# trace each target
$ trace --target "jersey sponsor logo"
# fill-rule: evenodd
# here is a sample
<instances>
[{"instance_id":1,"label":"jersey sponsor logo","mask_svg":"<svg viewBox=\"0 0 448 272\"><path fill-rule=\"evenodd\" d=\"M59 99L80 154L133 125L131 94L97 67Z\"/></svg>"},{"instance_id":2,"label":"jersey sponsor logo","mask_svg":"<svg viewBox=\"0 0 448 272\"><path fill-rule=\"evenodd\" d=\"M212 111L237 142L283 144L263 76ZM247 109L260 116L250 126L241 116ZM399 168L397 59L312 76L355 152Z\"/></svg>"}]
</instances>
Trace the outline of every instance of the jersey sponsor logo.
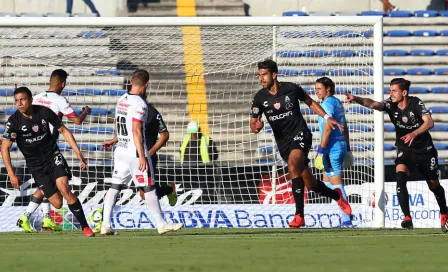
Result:
<instances>
[{"instance_id":1,"label":"jersey sponsor logo","mask_svg":"<svg viewBox=\"0 0 448 272\"><path fill-rule=\"evenodd\" d=\"M44 133L44 134L34 138L29 139L25 139L26 142L29 143L33 143L37 141L41 141L47 134L48 133Z\"/></svg>"},{"instance_id":2,"label":"jersey sponsor logo","mask_svg":"<svg viewBox=\"0 0 448 272\"><path fill-rule=\"evenodd\" d=\"M145 181L144 176L142 175L136 175L136 180L140 183L144 183Z\"/></svg>"},{"instance_id":3,"label":"jersey sponsor logo","mask_svg":"<svg viewBox=\"0 0 448 272\"><path fill-rule=\"evenodd\" d=\"M256 107L254 107L253 110L253 114L258 114L259 113L259 109Z\"/></svg>"},{"instance_id":4,"label":"jersey sponsor logo","mask_svg":"<svg viewBox=\"0 0 448 272\"><path fill-rule=\"evenodd\" d=\"M273 105L275 109L279 110L281 106L280 101L279 103L278 101L273 104Z\"/></svg>"},{"instance_id":5,"label":"jersey sponsor logo","mask_svg":"<svg viewBox=\"0 0 448 272\"><path fill-rule=\"evenodd\" d=\"M27 131L27 127L25 126L26 125L22 126L21 130L23 131Z\"/></svg>"},{"instance_id":6,"label":"jersey sponsor logo","mask_svg":"<svg viewBox=\"0 0 448 272\"><path fill-rule=\"evenodd\" d=\"M290 102L290 99L287 95L285 98L285 103Z\"/></svg>"},{"instance_id":7,"label":"jersey sponsor logo","mask_svg":"<svg viewBox=\"0 0 448 272\"><path fill-rule=\"evenodd\" d=\"M272 121L280 120L286 117L292 116L292 111L288 111L288 112L272 116L269 116L269 120Z\"/></svg>"},{"instance_id":8,"label":"jersey sponsor logo","mask_svg":"<svg viewBox=\"0 0 448 272\"><path fill-rule=\"evenodd\" d=\"M286 107L287 110L291 110L293 108L293 104L291 103L287 103L285 107Z\"/></svg>"},{"instance_id":9,"label":"jersey sponsor logo","mask_svg":"<svg viewBox=\"0 0 448 272\"><path fill-rule=\"evenodd\" d=\"M264 107L268 107L268 102L266 101L264 101L263 104Z\"/></svg>"},{"instance_id":10,"label":"jersey sponsor logo","mask_svg":"<svg viewBox=\"0 0 448 272\"><path fill-rule=\"evenodd\" d=\"M397 121L396 125L400 128L411 130L412 129L417 128L421 125L419 124L418 123L413 125L407 126L400 123L402 122Z\"/></svg>"},{"instance_id":11,"label":"jersey sponsor logo","mask_svg":"<svg viewBox=\"0 0 448 272\"><path fill-rule=\"evenodd\" d=\"M304 138L298 135L297 134L294 138L294 141L302 141L303 139Z\"/></svg>"},{"instance_id":12,"label":"jersey sponsor logo","mask_svg":"<svg viewBox=\"0 0 448 272\"><path fill-rule=\"evenodd\" d=\"M39 129L38 125L34 124L36 125L33 125L32 130L35 132L37 132Z\"/></svg>"}]
</instances>

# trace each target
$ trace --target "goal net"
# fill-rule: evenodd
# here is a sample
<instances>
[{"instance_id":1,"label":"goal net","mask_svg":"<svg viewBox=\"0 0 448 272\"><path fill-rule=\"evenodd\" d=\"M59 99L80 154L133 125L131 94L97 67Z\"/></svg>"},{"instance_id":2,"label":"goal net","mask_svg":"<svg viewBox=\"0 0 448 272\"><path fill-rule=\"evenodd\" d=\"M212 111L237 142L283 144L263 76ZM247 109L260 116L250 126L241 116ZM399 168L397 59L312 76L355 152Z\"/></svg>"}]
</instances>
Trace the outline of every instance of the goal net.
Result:
<instances>
[{"instance_id":1,"label":"goal net","mask_svg":"<svg viewBox=\"0 0 448 272\"><path fill-rule=\"evenodd\" d=\"M71 167L74 176L70 183L83 205L87 216L102 204L113 170L113 152L102 149L101 142L114 136L113 125L115 103L128 87L130 73L139 68L149 70L148 100L161 113L170 133L169 142L158 152L159 160L155 176L160 183L175 182L179 198L175 207L170 207L166 198L160 199L166 219L185 223L186 227L238 227L242 228L285 227L294 215L294 203L286 166L279 156L271 130L265 119L265 129L257 135L251 133L249 127L250 103L255 92L261 88L257 76L257 63L269 58L276 60L279 66L279 80L300 84L312 98L317 99L314 92L314 81L325 74L336 82L336 97L345 102L343 93L348 92L373 98L382 99L382 59L374 57L374 52L381 54L382 39L373 38L374 28L381 35L381 20L377 18L361 18L325 17L320 20L312 18L90 18L88 23L76 18L38 18L16 18L0 21L1 53L0 113L4 122L15 110L13 95L14 86L28 86L35 95L48 89L49 76L54 69L64 68L69 75L63 95L79 112L85 105L94 109L82 125L76 126L64 117L63 121L72 132L89 164L88 171L80 171L78 161L63 138L58 139L60 148ZM380 128L375 135L374 113L364 108L344 103L353 151L356 161L352 168L344 170L345 187L353 208L354 224L359 227L381 227L384 219L383 209L373 208L376 190L377 205L383 189L382 113L376 121ZM24 211L36 186L16 145L11 150L13 163L22 183L20 191L13 189L3 166L0 175L0 205L5 218L0 224L0 231L18 230L14 223ZM144 229L154 227L155 222L133 186L121 192L112 219L114 228ZM179 151L190 121L198 122L202 134L211 138L218 151L209 164L182 162ZM338 227L341 222L341 213L335 202L309 191L305 195L306 227ZM317 116L302 103L301 110L313 134L313 149L308 156L313 161L315 148L319 143ZM67 229L77 228L77 222L65 206L51 212L57 223ZM39 230L42 215L39 210L31 218L35 228ZM386 227L398 227L399 221L386 218ZM386 186L386 194L393 195L395 188ZM313 170L318 179L322 174Z\"/></svg>"}]
</instances>

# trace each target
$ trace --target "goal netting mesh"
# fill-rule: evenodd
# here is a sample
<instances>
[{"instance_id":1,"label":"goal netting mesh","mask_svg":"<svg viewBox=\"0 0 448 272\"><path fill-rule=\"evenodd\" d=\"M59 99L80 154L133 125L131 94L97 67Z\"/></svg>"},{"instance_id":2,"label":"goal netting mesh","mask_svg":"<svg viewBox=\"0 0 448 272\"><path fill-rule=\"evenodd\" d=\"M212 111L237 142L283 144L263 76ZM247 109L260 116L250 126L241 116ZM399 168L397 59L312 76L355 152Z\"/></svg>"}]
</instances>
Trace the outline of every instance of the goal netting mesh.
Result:
<instances>
[{"instance_id":1,"label":"goal netting mesh","mask_svg":"<svg viewBox=\"0 0 448 272\"><path fill-rule=\"evenodd\" d=\"M1 27L0 114L4 123L15 110L12 93L15 86L28 86L35 95L48 89L49 76L54 69L63 68L70 74L63 94L78 112L87 104L94 110L81 126L74 125L64 117L64 123L73 133L90 165L88 171L80 171L79 163L64 139L60 136L59 145L74 174L70 184L83 204L87 215L102 204L113 169L113 152L101 149L102 142L113 137L114 108L118 99L128 88L130 75L136 68L147 69L150 74L148 101L154 105L162 115L170 133L170 140L159 152L159 161L156 173L158 182L175 182L179 198L175 207L170 207L166 198L160 199L167 220L184 222L187 227L286 227L295 212L286 165L280 158L268 123L259 135L251 134L249 127L249 113L252 96L260 87L257 75L257 62L270 58L279 62L279 80L300 84L315 100L314 81L325 74L336 82L336 97L344 101L343 92L373 97L373 25L229 26L178 26L174 27L144 26L109 27L94 25L86 27ZM354 225L362 227L373 227L373 163L373 115L369 110L344 103L353 151L356 161L355 166L344 171L344 181L354 213ZM13 163L22 182L21 191L12 189L3 166L0 177L0 202L4 219L0 224L0 230L18 230L14 223L24 211L36 186L26 167L23 157L14 145L11 151ZM121 192L113 217L113 227L118 228L149 228L154 226L154 221L136 189L132 187ZM218 150L217 159L208 164L180 163L180 148L189 121L198 122L202 133L212 139ZM341 221L341 214L335 202L307 191L305 212L307 227L337 227ZM311 161L315 156L315 148L319 142L317 116L302 103L301 108L308 125L313 132L313 150L309 155ZM77 224L66 206L52 212L57 222L67 229L75 228ZM39 210L32 217L34 228L39 229L42 215Z\"/></svg>"}]
</instances>

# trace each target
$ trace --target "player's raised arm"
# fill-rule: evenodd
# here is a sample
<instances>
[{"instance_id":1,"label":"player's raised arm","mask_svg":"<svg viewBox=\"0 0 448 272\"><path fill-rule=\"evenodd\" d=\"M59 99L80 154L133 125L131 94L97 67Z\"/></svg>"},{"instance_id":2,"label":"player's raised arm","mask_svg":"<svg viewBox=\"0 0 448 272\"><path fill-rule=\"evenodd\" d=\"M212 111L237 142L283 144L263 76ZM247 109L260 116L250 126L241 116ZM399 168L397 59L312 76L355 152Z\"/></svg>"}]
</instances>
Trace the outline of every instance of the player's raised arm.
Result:
<instances>
[{"instance_id":1,"label":"player's raised arm","mask_svg":"<svg viewBox=\"0 0 448 272\"><path fill-rule=\"evenodd\" d=\"M373 99L368 98L364 98L347 93L345 93L347 102L350 103L354 102L368 108L380 111L383 111L384 109L384 104L380 102L372 100Z\"/></svg>"},{"instance_id":2,"label":"player's raised arm","mask_svg":"<svg viewBox=\"0 0 448 272\"><path fill-rule=\"evenodd\" d=\"M330 129L335 129L335 127L338 127L340 131L343 131L344 129L343 125L342 125L336 121L336 120L329 116L321 106L309 96L305 94L306 95L306 99L304 100L305 104L307 104L311 110L313 110L315 113L324 118L327 120L327 124L332 128Z\"/></svg>"},{"instance_id":3,"label":"player's raised arm","mask_svg":"<svg viewBox=\"0 0 448 272\"><path fill-rule=\"evenodd\" d=\"M81 163L81 169L87 169L87 164L82 154L77 145L77 143L71 132L63 125L61 125L58 129L58 130L63 137L64 137L67 142L72 148L76 155L78 159Z\"/></svg>"},{"instance_id":4,"label":"player's raised arm","mask_svg":"<svg viewBox=\"0 0 448 272\"><path fill-rule=\"evenodd\" d=\"M68 119L77 125L80 125L91 112L91 111L90 107L86 106L85 106L80 114L81 115L76 115L75 111L73 115L66 115Z\"/></svg>"}]
</instances>

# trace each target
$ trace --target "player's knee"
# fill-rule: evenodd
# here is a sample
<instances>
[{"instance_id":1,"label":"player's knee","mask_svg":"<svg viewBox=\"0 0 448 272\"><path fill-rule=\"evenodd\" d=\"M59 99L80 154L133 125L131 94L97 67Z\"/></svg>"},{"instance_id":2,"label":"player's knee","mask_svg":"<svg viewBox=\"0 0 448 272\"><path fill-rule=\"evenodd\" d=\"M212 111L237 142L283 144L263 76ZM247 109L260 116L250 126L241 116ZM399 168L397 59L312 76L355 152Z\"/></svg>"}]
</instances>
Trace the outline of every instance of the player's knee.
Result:
<instances>
[{"instance_id":1,"label":"player's knee","mask_svg":"<svg viewBox=\"0 0 448 272\"><path fill-rule=\"evenodd\" d=\"M428 186L431 191L437 188L440 184L439 180L428 180L426 181L428 185Z\"/></svg>"},{"instance_id":2,"label":"player's knee","mask_svg":"<svg viewBox=\"0 0 448 272\"><path fill-rule=\"evenodd\" d=\"M288 172L291 178L299 177L303 171L304 169L303 165L298 165L300 164L292 162L288 162Z\"/></svg>"},{"instance_id":3,"label":"player's knee","mask_svg":"<svg viewBox=\"0 0 448 272\"><path fill-rule=\"evenodd\" d=\"M408 179L408 177L405 172L404 172L401 171L396 173L397 188L397 192L398 194L401 190L401 188L406 188L406 184Z\"/></svg>"}]
</instances>

